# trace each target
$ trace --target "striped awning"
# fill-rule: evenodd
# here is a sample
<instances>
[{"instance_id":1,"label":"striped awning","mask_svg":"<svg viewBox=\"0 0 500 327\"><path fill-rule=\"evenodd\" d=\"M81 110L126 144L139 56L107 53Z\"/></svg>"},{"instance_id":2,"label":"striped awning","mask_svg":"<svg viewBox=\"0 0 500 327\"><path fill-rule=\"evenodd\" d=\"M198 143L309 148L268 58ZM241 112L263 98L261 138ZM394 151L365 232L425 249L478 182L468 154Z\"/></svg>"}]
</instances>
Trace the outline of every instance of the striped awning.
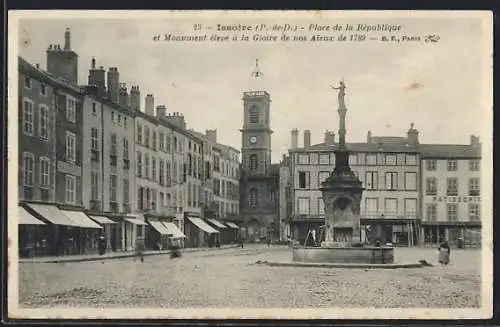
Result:
<instances>
[{"instance_id":1,"label":"striped awning","mask_svg":"<svg viewBox=\"0 0 500 327\"><path fill-rule=\"evenodd\" d=\"M19 213L18 218L19 216L18 223L20 225L46 225L45 223L34 217L27 210L22 207L18 207Z\"/></svg>"},{"instance_id":2,"label":"striped awning","mask_svg":"<svg viewBox=\"0 0 500 327\"><path fill-rule=\"evenodd\" d=\"M158 232L162 235L169 235L170 233L168 229L159 221L148 221L149 224Z\"/></svg>"},{"instance_id":3,"label":"striped awning","mask_svg":"<svg viewBox=\"0 0 500 327\"><path fill-rule=\"evenodd\" d=\"M74 227L82 227L78 223L71 219L60 210L59 210L57 206L53 205L39 204L31 204L26 204L44 218L53 224L58 225Z\"/></svg>"},{"instance_id":4,"label":"striped awning","mask_svg":"<svg viewBox=\"0 0 500 327\"><path fill-rule=\"evenodd\" d=\"M228 227L226 226L217 220L215 219L207 219L208 221L214 225L219 228L224 228L224 229Z\"/></svg>"},{"instance_id":5,"label":"striped awning","mask_svg":"<svg viewBox=\"0 0 500 327\"><path fill-rule=\"evenodd\" d=\"M63 213L72 220L76 222L78 225L78 227L84 228L99 229L103 229L101 228L103 227L96 223L83 213L84 212L78 211L61 210L62 214Z\"/></svg>"},{"instance_id":6,"label":"striped awning","mask_svg":"<svg viewBox=\"0 0 500 327\"><path fill-rule=\"evenodd\" d=\"M116 224L116 222L112 220L107 217L101 216L89 215L89 217L95 221L100 224Z\"/></svg>"},{"instance_id":7,"label":"striped awning","mask_svg":"<svg viewBox=\"0 0 500 327\"><path fill-rule=\"evenodd\" d=\"M172 238L186 238L186 236L174 223L170 222L162 222L163 225L168 229L169 233L169 235L172 235Z\"/></svg>"},{"instance_id":8,"label":"striped awning","mask_svg":"<svg viewBox=\"0 0 500 327\"><path fill-rule=\"evenodd\" d=\"M190 221L199 228L203 231L208 233L211 234L215 233L219 233L220 232L210 226L206 223L200 218L192 217L187 217L189 221Z\"/></svg>"},{"instance_id":9,"label":"striped awning","mask_svg":"<svg viewBox=\"0 0 500 327\"><path fill-rule=\"evenodd\" d=\"M239 227L235 224L231 222L226 222L226 226L227 225L232 228L235 229L239 229Z\"/></svg>"}]
</instances>

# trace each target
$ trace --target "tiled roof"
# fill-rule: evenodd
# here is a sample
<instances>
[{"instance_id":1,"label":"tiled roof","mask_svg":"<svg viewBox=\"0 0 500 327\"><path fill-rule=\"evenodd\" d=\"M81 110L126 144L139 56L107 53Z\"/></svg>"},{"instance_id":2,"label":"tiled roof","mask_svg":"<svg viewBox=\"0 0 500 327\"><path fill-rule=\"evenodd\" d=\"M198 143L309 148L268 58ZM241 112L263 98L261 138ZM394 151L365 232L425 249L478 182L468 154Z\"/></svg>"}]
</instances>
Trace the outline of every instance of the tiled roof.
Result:
<instances>
[{"instance_id":1,"label":"tiled roof","mask_svg":"<svg viewBox=\"0 0 500 327\"><path fill-rule=\"evenodd\" d=\"M412 146L404 143L394 142L389 142L387 143L347 143L347 149L354 152L389 152L404 153L420 153L423 158L481 158L481 148L469 145L443 144L420 144ZM332 145L327 145L324 143L319 143L306 148L298 148L293 150L293 152L332 152L338 149L338 144ZM395 137L392 141L396 141Z\"/></svg>"}]
</instances>

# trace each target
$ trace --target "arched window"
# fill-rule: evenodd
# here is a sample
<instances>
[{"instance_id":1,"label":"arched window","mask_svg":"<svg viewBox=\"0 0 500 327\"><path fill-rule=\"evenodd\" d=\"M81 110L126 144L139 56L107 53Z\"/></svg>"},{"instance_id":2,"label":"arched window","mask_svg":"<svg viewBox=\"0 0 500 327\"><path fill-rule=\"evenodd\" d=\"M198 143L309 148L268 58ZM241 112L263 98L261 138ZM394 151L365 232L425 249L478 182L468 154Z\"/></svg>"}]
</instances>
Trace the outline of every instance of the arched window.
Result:
<instances>
[{"instance_id":1,"label":"arched window","mask_svg":"<svg viewBox=\"0 0 500 327\"><path fill-rule=\"evenodd\" d=\"M259 121L259 108L256 106L254 105L250 107L249 114L249 119L250 123L258 123Z\"/></svg>"},{"instance_id":2,"label":"arched window","mask_svg":"<svg viewBox=\"0 0 500 327\"><path fill-rule=\"evenodd\" d=\"M249 207L253 208L257 207L258 201L258 190L255 188L251 188L249 192Z\"/></svg>"},{"instance_id":3,"label":"arched window","mask_svg":"<svg viewBox=\"0 0 500 327\"><path fill-rule=\"evenodd\" d=\"M249 157L249 166L250 170L256 170L258 166L258 159L257 154L251 154Z\"/></svg>"}]
</instances>

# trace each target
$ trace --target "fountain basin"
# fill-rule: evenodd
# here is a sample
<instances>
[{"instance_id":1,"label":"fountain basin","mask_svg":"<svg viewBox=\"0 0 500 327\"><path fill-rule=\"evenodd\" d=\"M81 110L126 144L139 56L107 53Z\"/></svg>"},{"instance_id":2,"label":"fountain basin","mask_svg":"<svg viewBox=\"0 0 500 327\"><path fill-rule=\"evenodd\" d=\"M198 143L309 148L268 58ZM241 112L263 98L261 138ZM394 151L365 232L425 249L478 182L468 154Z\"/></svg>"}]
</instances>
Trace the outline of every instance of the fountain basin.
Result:
<instances>
[{"instance_id":1,"label":"fountain basin","mask_svg":"<svg viewBox=\"0 0 500 327\"><path fill-rule=\"evenodd\" d=\"M294 247L292 250L292 260L295 262L318 263L353 263L358 264L362 263L367 264L392 264L394 261L394 248L388 246L374 247L376 246L354 247Z\"/></svg>"}]
</instances>

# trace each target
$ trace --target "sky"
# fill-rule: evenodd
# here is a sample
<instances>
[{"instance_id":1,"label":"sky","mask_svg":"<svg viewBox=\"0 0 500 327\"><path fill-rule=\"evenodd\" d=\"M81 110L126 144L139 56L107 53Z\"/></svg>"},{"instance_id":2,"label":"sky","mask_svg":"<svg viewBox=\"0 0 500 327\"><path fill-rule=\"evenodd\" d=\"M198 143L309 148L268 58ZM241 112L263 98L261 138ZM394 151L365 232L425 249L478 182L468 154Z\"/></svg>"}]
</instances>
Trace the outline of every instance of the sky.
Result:
<instances>
[{"instance_id":1,"label":"sky","mask_svg":"<svg viewBox=\"0 0 500 327\"><path fill-rule=\"evenodd\" d=\"M272 153L273 161L278 161L291 145L291 129L299 128L299 146L305 129L311 130L313 144L323 142L325 130L338 130L337 96L330 86L336 84L343 78L346 84L347 126L347 142L364 142L369 129L373 136L405 136L412 122L420 133L420 143L445 143L468 144L471 134L489 138L485 124L491 125L488 112L490 103L484 96L488 80L483 45L488 36L477 17L417 18L403 13L401 18L356 16L330 16L318 14L292 18L281 15L260 17L250 14L236 18L228 14L193 18L165 13L163 17L134 15L93 18L81 15L69 17L44 15L19 21L19 56L46 69L46 50L49 44L64 44L64 28L71 28L71 48L79 54L79 83L86 84L92 56L96 58L97 66L118 67L121 82L140 87L143 109L145 94L154 94L156 105L165 104L168 112L183 112L189 127L203 133L206 129L217 129L219 142L240 149L243 114L242 93L249 89L257 57L263 74L262 86L271 96ZM277 24L281 23L304 24L360 24L388 24L402 26L398 35L419 36L435 34L440 36L439 43L325 42L266 42L208 43L153 42L153 35L167 33L192 33L194 22L204 26L220 24Z\"/></svg>"}]
</instances>

